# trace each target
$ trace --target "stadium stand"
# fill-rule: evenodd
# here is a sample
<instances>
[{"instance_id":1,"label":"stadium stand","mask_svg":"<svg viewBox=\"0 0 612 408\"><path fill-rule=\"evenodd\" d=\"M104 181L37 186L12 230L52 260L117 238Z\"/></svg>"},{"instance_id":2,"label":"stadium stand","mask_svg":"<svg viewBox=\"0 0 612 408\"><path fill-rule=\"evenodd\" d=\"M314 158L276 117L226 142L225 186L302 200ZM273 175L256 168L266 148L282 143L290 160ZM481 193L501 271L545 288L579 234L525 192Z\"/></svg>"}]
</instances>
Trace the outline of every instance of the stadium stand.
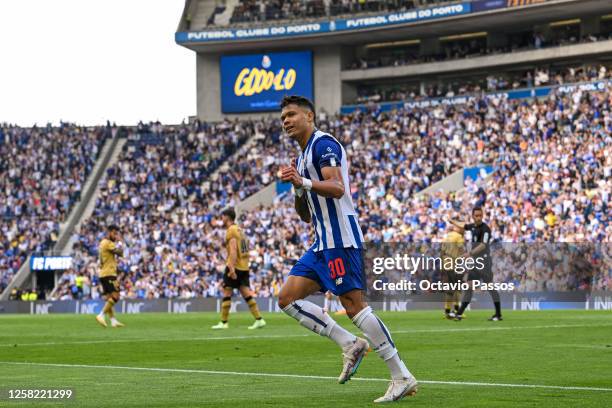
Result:
<instances>
[{"instance_id":1,"label":"stadium stand","mask_svg":"<svg viewBox=\"0 0 612 408\"><path fill-rule=\"evenodd\" d=\"M543 100L507 101L498 97L482 97L465 105L407 109L388 113L359 112L340 116L319 115L319 127L337 136L353 159L351 192L359 198L357 206L367 242L409 241L437 241L445 234L445 218L466 213L473 205L484 205L497 242L609 242L612 233L608 210L612 145L611 86L602 91L577 91L567 94L557 93ZM208 188L189 190L189 185L209 184L201 177L194 176L201 166L188 166L185 157L193 157L195 146L183 141L197 138L195 131L180 130L181 137L168 139L154 146L147 142L141 149L129 149L116 169L109 169L108 187L99 200L97 213L82 230L75 251L78 267L65 273L54 298L96 297L96 246L108 217L124 227L128 253L121 265L126 298L218 296L222 269L223 230L219 228L218 211L273 181L279 165L292 148L280 134L280 122L273 120L246 125L258 128L267 136L260 144L233 156L213 177ZM293 260L309 242L308 226L297 221L290 199L273 208L263 208L244 214L241 222L251 239L255 288L259 296L275 295ZM466 181L466 189L457 193L415 194L458 169L482 164L492 164L497 170L490 178L476 182ZM503 278L515 281L521 289L534 287L536 280L514 275ZM81 292L75 285L77 274L84 273L92 286ZM574 289L585 287L582 282L555 282L555 288ZM592 288L609 288L610 277L598 277ZM166 163L169 174L163 171L160 163ZM147 196L147 204L138 198Z\"/></svg>"},{"instance_id":2,"label":"stadium stand","mask_svg":"<svg viewBox=\"0 0 612 408\"><path fill-rule=\"evenodd\" d=\"M407 85L395 84L384 87L378 86L362 86L358 88L358 96L355 102L359 104L374 102L400 101L417 99L421 97L433 98L438 97L451 97L483 92L503 91L521 88L529 88L548 85L559 85L608 79L611 77L610 66L602 65L589 65L558 68L539 67L521 72L511 71L507 73L483 74L479 79L467 80L456 80L438 81L447 83L442 85L432 84L425 88L422 93L418 85Z\"/></svg>"},{"instance_id":3,"label":"stadium stand","mask_svg":"<svg viewBox=\"0 0 612 408\"><path fill-rule=\"evenodd\" d=\"M313 92L318 105L317 126L340 139L351 158L351 192L356 200L366 242L438 242L446 234L446 219L468 213L474 205L484 205L496 242L609 242L612 234L609 219L612 134L610 55L612 20L604 4L581 3L582 10L550 4L551 15L541 15L543 2L511 1L491 8L483 1L473 1L473 10L457 19L439 17L422 25L381 28L366 34L359 29L341 34L347 39L344 49L325 49L316 37L286 37L262 37L252 44L270 43L272 51L286 51L291 38L313 52ZM199 91L197 116L211 121L174 126L151 123L132 128L118 162L106 170L92 216L81 223L73 238L74 267L62 275L51 299L99 299L97 247L108 223L121 225L127 250L120 264L124 298L184 298L219 295L223 266L223 232L218 215L223 208L235 205L277 181L278 170L295 156L295 147L283 134L278 118L226 119L227 110L215 87L210 93L202 84L220 80L228 90L217 57L263 51L241 43L249 38L246 31L218 45L203 34L176 37L178 43L196 51ZM0 290L9 280L29 253L50 249L80 184L91 168L93 157L89 154L74 160L87 168L72 174L70 155L63 155L62 174L54 174L41 191L26 188L10 174L25 167L18 161L0 164L0 175L9 173L0 182L0 207L5 221L0 232L4 237L0 263ZM197 1L187 1L179 30L198 30L205 25L247 27L277 25L282 21L306 23L333 16L365 16L452 3L444 0L401 0L386 2L363 0L251 0ZM254 287L258 296L275 296L293 262L310 242L310 227L297 220L290 193L280 197L274 207L261 207L241 213L241 223L250 238ZM611 276L597 276L590 281L550 278L550 287L539 287L540 281L515 267L499 279L516 283L521 290L578 289L611 289ZM435 184L464 169L487 165L494 172L475 181L466 177L464 188L455 192L437 189ZM18 205L37 195L61 198L52 211L30 213L29 206ZM505 91L536 95L539 86L553 87L580 83L588 86L557 89L538 99L507 99ZM16 131L2 127L0 149L15 151ZM522 15L530 22L505 31L503 24ZM602 252L588 254L593 262L611 256L604 244ZM26 172L48 171L30 163ZM440 99L470 95L448 104ZM265 70L270 57L259 56ZM38 156L48 155L42 142Z\"/></svg>"},{"instance_id":4,"label":"stadium stand","mask_svg":"<svg viewBox=\"0 0 612 408\"><path fill-rule=\"evenodd\" d=\"M219 249L224 244L221 235L210 235L210 231L202 231L201 227L210 223L219 210L225 206L236 203L236 198L229 194L213 196L212 192L222 194L224 190L219 187L225 180L215 175L214 171L245 142L256 134L258 124L227 121L213 125L197 122L190 126L165 127L158 123L149 125L142 124L128 137L129 141L115 166L109 168L92 217L81 226L76 251L80 255L75 258L76 269L80 271L95 271L97 246L109 221L125 227L125 239L130 245L122 266L129 265L140 278L142 273L168 271L160 257L150 259L149 255L159 255L168 246L181 251L181 268L190 269L189 262L207 270L221 261L219 251L209 251L201 243L216 241ZM202 255L196 259L192 254ZM168 295L173 296L171 287ZM95 281L93 274L88 276Z\"/></svg>"},{"instance_id":5,"label":"stadium stand","mask_svg":"<svg viewBox=\"0 0 612 408\"><path fill-rule=\"evenodd\" d=\"M289 20L319 19L324 17L344 15L351 15L375 12L383 12L404 11L416 8L451 3L455 1L441 0L394 0L390 1L374 0L294 0L290 1L282 0L241 0L234 9L229 24L250 23ZM214 21L214 16L221 11L215 9L208 23Z\"/></svg>"},{"instance_id":6,"label":"stadium stand","mask_svg":"<svg viewBox=\"0 0 612 408\"><path fill-rule=\"evenodd\" d=\"M541 49L549 47L556 47L574 44L599 42L612 39L612 32L608 31L597 34L592 34L580 36L579 32L573 31L558 32L555 37L545 39L541 34L532 31L512 34L510 38L510 45L502 47L488 47L485 36L474 39L447 41L441 42L439 52L427 55L422 54L417 46L407 47L387 47L388 49L379 52L371 58L365 57L358 58L345 68L352 70L359 69L367 69L391 66L398 66L422 63L470 58L486 55L494 55L529 50Z\"/></svg>"},{"instance_id":7,"label":"stadium stand","mask_svg":"<svg viewBox=\"0 0 612 408\"><path fill-rule=\"evenodd\" d=\"M43 127L23 128L17 126L5 125L0 126L0 156L4 157L0 164L0 213L2 220L0 231L0 293L4 289L30 253L46 251L52 248L59 235L60 226L70 211L73 205L79 198L84 181L92 169L103 143L110 135L111 126L90 128L64 123L57 127Z\"/></svg>"}]
</instances>

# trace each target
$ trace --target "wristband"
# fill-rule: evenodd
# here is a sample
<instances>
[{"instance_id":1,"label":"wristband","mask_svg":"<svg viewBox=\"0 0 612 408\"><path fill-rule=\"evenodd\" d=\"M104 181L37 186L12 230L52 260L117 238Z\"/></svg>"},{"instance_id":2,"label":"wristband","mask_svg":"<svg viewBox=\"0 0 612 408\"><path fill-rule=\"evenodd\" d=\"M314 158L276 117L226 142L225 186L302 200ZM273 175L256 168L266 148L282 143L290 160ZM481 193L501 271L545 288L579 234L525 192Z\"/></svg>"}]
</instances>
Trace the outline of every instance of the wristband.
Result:
<instances>
[{"instance_id":1,"label":"wristband","mask_svg":"<svg viewBox=\"0 0 612 408\"><path fill-rule=\"evenodd\" d=\"M312 182L311 180L304 177L302 179L302 188L305 190L310 191L312 188Z\"/></svg>"}]
</instances>

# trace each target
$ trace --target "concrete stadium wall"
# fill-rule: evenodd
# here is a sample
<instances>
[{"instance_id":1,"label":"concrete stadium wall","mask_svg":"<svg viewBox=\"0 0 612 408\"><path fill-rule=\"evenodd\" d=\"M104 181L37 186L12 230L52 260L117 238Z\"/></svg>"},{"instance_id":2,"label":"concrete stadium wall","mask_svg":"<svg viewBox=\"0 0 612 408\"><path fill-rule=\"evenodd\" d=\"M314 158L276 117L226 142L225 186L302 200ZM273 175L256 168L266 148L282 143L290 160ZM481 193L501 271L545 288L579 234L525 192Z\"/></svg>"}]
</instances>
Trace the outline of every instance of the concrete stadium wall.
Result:
<instances>
[{"instance_id":1,"label":"concrete stadium wall","mask_svg":"<svg viewBox=\"0 0 612 408\"><path fill-rule=\"evenodd\" d=\"M373 68L362 70L346 70L341 73L341 81L356 81L387 78L394 78L416 76L416 77L429 74L436 74L453 73L461 71L478 70L525 63L545 62L601 54L612 53L612 40L592 43L586 43L541 49L515 52L440 62L416 64L396 67Z\"/></svg>"},{"instance_id":2,"label":"concrete stadium wall","mask_svg":"<svg viewBox=\"0 0 612 408\"><path fill-rule=\"evenodd\" d=\"M238 215L246 211L250 211L262 205L265 206L271 206L276 198L277 194L276 182L273 182L259 191L250 196L236 205L236 211Z\"/></svg>"},{"instance_id":3,"label":"concrete stadium wall","mask_svg":"<svg viewBox=\"0 0 612 408\"><path fill-rule=\"evenodd\" d=\"M456 171L452 174L435 183L427 188L417 193L416 196L419 196L434 193L438 191L442 191L446 193L458 191L464 187L464 171L465 170L461 169Z\"/></svg>"}]
</instances>

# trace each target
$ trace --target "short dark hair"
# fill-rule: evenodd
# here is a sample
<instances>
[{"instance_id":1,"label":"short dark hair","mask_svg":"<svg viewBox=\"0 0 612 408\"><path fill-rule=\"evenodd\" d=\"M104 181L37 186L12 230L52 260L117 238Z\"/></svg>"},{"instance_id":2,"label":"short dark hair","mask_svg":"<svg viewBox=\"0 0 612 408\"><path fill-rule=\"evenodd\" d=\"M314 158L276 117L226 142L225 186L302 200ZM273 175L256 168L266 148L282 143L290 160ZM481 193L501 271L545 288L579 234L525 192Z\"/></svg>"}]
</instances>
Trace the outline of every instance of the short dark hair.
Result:
<instances>
[{"instance_id":1,"label":"short dark hair","mask_svg":"<svg viewBox=\"0 0 612 408\"><path fill-rule=\"evenodd\" d=\"M474 212L479 211L483 212L484 215L484 213L483 208L480 206L475 206L472 210L472 214L474 214Z\"/></svg>"},{"instance_id":2,"label":"short dark hair","mask_svg":"<svg viewBox=\"0 0 612 408\"><path fill-rule=\"evenodd\" d=\"M298 106L307 108L315 114L315 108L313 102L307 98L302 96L296 95L287 95L283 97L280 105L281 109L282 109L291 104L294 104Z\"/></svg>"},{"instance_id":3,"label":"short dark hair","mask_svg":"<svg viewBox=\"0 0 612 408\"><path fill-rule=\"evenodd\" d=\"M233 221L236 219L236 214L234 208L228 208L224 210L223 210L221 214L227 216Z\"/></svg>"},{"instance_id":4,"label":"short dark hair","mask_svg":"<svg viewBox=\"0 0 612 408\"><path fill-rule=\"evenodd\" d=\"M114 224L112 224L107 227L107 228L109 232L111 231L115 231L119 232L120 230L118 226Z\"/></svg>"}]
</instances>

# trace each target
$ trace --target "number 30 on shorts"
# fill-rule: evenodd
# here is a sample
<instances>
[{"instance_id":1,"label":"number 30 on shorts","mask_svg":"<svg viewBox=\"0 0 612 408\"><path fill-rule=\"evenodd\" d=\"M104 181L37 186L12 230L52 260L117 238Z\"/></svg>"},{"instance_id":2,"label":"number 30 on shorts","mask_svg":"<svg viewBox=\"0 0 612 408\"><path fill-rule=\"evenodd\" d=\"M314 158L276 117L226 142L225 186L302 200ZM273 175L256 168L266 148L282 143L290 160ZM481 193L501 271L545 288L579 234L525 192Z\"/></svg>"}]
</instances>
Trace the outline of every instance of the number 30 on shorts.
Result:
<instances>
[{"instance_id":1,"label":"number 30 on shorts","mask_svg":"<svg viewBox=\"0 0 612 408\"><path fill-rule=\"evenodd\" d=\"M336 277L340 277L344 276L346 272L345 269L343 260L340 256L339 258L338 258L328 261L328 267L330 271L330 278L332 279L336 279Z\"/></svg>"}]
</instances>

